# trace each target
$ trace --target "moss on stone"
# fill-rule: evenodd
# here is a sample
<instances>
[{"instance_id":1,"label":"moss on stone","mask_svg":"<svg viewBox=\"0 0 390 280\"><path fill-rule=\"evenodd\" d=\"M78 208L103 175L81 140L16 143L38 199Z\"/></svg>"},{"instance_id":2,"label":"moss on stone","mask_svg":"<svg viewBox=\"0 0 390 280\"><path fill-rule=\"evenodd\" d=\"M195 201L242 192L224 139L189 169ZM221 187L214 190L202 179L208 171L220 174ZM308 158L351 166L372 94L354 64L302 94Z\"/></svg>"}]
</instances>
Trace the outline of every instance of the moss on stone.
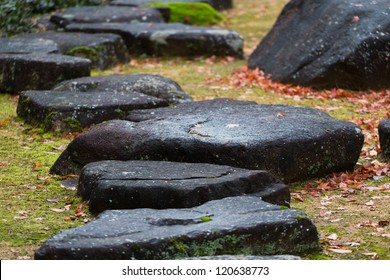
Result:
<instances>
[{"instance_id":1,"label":"moss on stone","mask_svg":"<svg viewBox=\"0 0 390 280\"><path fill-rule=\"evenodd\" d=\"M75 56L89 59L90 60L94 63L95 61L95 63L100 61L100 56L99 51L94 48L85 46L78 46L80 47L76 47L65 52L65 54L71 56Z\"/></svg>"},{"instance_id":2,"label":"moss on stone","mask_svg":"<svg viewBox=\"0 0 390 280\"><path fill-rule=\"evenodd\" d=\"M217 24L221 22L225 21L225 18L213 8L209 5L205 3L179 3L181 2L165 3L157 2L155 3L148 4L144 6L153 7L168 7L170 10L170 22L179 22L194 25L204 25L208 26Z\"/></svg>"},{"instance_id":3,"label":"moss on stone","mask_svg":"<svg viewBox=\"0 0 390 280\"><path fill-rule=\"evenodd\" d=\"M69 117L66 118L62 120L68 127L69 127L72 132L80 132L82 131L81 122L73 118Z\"/></svg>"}]
</instances>

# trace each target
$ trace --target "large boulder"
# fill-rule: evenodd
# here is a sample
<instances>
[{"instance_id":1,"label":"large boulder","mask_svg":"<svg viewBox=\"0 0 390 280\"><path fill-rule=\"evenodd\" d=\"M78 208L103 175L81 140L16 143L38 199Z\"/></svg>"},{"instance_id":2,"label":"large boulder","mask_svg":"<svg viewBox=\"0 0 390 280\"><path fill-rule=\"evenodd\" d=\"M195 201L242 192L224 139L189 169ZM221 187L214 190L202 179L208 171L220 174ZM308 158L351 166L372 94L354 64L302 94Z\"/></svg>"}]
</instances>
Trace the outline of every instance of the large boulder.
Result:
<instances>
[{"instance_id":1,"label":"large boulder","mask_svg":"<svg viewBox=\"0 0 390 280\"><path fill-rule=\"evenodd\" d=\"M107 120L118 119L124 119L131 110L169 106L169 103L165 100L133 91L121 92L99 91L78 92L74 91L58 91L48 90L46 91L25 91L21 92L18 104L17 111L18 116L24 119L26 123L39 126L43 125L45 129L58 132L80 132L84 129Z\"/></svg>"},{"instance_id":2,"label":"large boulder","mask_svg":"<svg viewBox=\"0 0 390 280\"><path fill-rule=\"evenodd\" d=\"M386 119L382 121L381 122L378 128L379 137L380 141L380 145L382 152L384 156L390 158L390 119Z\"/></svg>"},{"instance_id":3,"label":"large boulder","mask_svg":"<svg viewBox=\"0 0 390 280\"><path fill-rule=\"evenodd\" d=\"M159 75L145 74L138 74L124 75L116 74L118 75L85 77L83 78L75 79L64 81L54 86L52 90L59 91L93 92L96 91L119 92L138 92L158 98L167 102L171 105L192 101L192 97L185 93L178 83L168 78Z\"/></svg>"},{"instance_id":4,"label":"large boulder","mask_svg":"<svg viewBox=\"0 0 390 280\"><path fill-rule=\"evenodd\" d=\"M54 23L62 27L64 27L71 23L88 23L121 22L129 23L142 22L164 22L164 19L162 15L157 9L151 8L138 8L126 7L104 6L76 6L57 13L51 16L50 20Z\"/></svg>"},{"instance_id":5,"label":"large boulder","mask_svg":"<svg viewBox=\"0 0 390 280\"><path fill-rule=\"evenodd\" d=\"M166 108L160 117L157 109L150 112L151 119L137 123L128 121L110 121L94 127L73 140L53 166L50 172L59 174L78 173L83 165L92 162L109 159L124 160L144 159L211 163L251 169L266 170L286 182L304 180L308 178L322 176L329 173L353 168L358 160L363 143L363 134L359 127L353 123L334 119L327 114L316 109L278 105L268 105L246 104L232 100L223 102L222 108L213 108L219 100L192 103L199 109L187 114L182 112L180 106L172 109L172 116L166 116Z\"/></svg>"},{"instance_id":6,"label":"large boulder","mask_svg":"<svg viewBox=\"0 0 390 280\"><path fill-rule=\"evenodd\" d=\"M27 41L42 40L40 41L49 40L55 42L58 46L59 52L66 55L75 56L86 58L91 60L92 66L101 69L112 67L119 63L127 63L130 59L126 46L120 36L115 34L96 34L61 32L39 32L22 35L17 38Z\"/></svg>"},{"instance_id":7,"label":"large boulder","mask_svg":"<svg viewBox=\"0 0 390 280\"><path fill-rule=\"evenodd\" d=\"M140 55L145 54L159 56L208 56L212 55L221 56L231 56L243 58L243 37L238 33L234 31L218 28L199 26L194 26L178 23L156 23L152 24L144 23L136 23L132 24L120 23L104 23L78 24L74 23L67 26L65 31L76 32L99 33L113 33L121 35L127 46L130 53Z\"/></svg>"},{"instance_id":8,"label":"large boulder","mask_svg":"<svg viewBox=\"0 0 390 280\"><path fill-rule=\"evenodd\" d=\"M183 163L163 161L101 161L86 165L81 172L78 188L78 194L82 196L84 200L88 200L90 212L98 213L108 209L124 209L147 208L159 209L174 208L185 208L197 206L209 201L231 196L250 195L261 197L264 201L289 207L290 195L288 188L266 171L250 170L218 165L199 163Z\"/></svg>"},{"instance_id":9,"label":"large boulder","mask_svg":"<svg viewBox=\"0 0 390 280\"><path fill-rule=\"evenodd\" d=\"M0 92L7 93L17 94L21 91L26 90L42 90L49 89L53 86L61 81L90 75L91 61L86 59L55 54L38 53L22 54L0 54Z\"/></svg>"},{"instance_id":10,"label":"large boulder","mask_svg":"<svg viewBox=\"0 0 390 280\"><path fill-rule=\"evenodd\" d=\"M300 0L291 0L285 7L271 30L250 56L248 64L250 68L260 68L274 80L285 83L322 88L330 88L335 87L360 90L390 88L390 13L388 0L314 0L310 1Z\"/></svg>"},{"instance_id":11,"label":"large boulder","mask_svg":"<svg viewBox=\"0 0 390 280\"><path fill-rule=\"evenodd\" d=\"M232 197L211 201L197 207L191 208L158 210L145 208L130 210L108 210L99 215L96 219L83 226L63 231L47 240L35 253L35 259L170 259L197 256L230 255L264 255L287 254L302 254L319 250L318 234L315 227L309 218L302 212L297 210L283 209L279 206L267 203L256 197L244 196L242 197Z\"/></svg>"},{"instance_id":12,"label":"large boulder","mask_svg":"<svg viewBox=\"0 0 390 280\"><path fill-rule=\"evenodd\" d=\"M48 39L38 38L31 39L21 38L0 38L0 53L17 54L45 53L48 54L59 53L59 46L53 41Z\"/></svg>"}]
</instances>

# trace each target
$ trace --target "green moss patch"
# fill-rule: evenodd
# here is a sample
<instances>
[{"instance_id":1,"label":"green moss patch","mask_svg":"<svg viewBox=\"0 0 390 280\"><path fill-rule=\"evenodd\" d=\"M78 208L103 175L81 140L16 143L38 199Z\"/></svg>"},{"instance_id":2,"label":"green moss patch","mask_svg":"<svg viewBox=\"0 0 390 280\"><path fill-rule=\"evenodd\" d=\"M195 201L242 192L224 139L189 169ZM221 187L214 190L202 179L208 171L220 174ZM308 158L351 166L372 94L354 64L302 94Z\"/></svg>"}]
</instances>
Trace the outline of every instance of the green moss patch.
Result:
<instances>
[{"instance_id":1,"label":"green moss patch","mask_svg":"<svg viewBox=\"0 0 390 280\"><path fill-rule=\"evenodd\" d=\"M168 7L170 10L170 22L177 22L189 24L194 25L203 25L208 26L217 24L226 20L224 17L209 5L205 3L182 3L178 2L170 3L165 3L157 2L155 3L148 4L144 6L151 7Z\"/></svg>"}]
</instances>

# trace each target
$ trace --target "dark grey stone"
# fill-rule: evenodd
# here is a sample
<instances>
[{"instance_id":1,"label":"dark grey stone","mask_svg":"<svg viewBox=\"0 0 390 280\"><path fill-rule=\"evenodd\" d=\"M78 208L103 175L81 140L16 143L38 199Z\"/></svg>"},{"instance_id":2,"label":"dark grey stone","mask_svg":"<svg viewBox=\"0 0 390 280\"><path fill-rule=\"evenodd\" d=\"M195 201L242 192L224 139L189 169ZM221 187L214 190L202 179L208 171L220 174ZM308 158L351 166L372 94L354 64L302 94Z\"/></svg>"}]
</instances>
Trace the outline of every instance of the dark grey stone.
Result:
<instances>
[{"instance_id":1,"label":"dark grey stone","mask_svg":"<svg viewBox=\"0 0 390 280\"><path fill-rule=\"evenodd\" d=\"M289 206L290 196L288 188L266 171L250 170L218 165L199 163L184 163L161 161L103 161L88 164L84 167L81 173L78 188L78 194L82 196L84 200L89 200L89 210L95 213L110 209L124 209L147 208L159 209L174 208L187 208L197 206L209 201L231 196L250 195L255 195L270 203Z\"/></svg>"},{"instance_id":2,"label":"dark grey stone","mask_svg":"<svg viewBox=\"0 0 390 280\"><path fill-rule=\"evenodd\" d=\"M167 101L140 93L131 91L123 92L98 91L94 92L54 91L25 91L21 93L18 104L17 111L18 116L23 118L28 123L35 125L44 125L46 130L58 131L78 131L104 121L115 119L124 119L131 110L143 108L151 108L170 105Z\"/></svg>"},{"instance_id":3,"label":"dark grey stone","mask_svg":"<svg viewBox=\"0 0 390 280\"><path fill-rule=\"evenodd\" d=\"M91 64L90 60L68 56L53 54L33 53L35 54L0 54L0 92L16 94L24 90L42 90L49 89L56 84L64 80L90 75Z\"/></svg>"},{"instance_id":4,"label":"dark grey stone","mask_svg":"<svg viewBox=\"0 0 390 280\"><path fill-rule=\"evenodd\" d=\"M154 24L142 23L129 24L121 23L97 23L93 24L71 24L66 27L67 31L77 32L98 33L113 33L121 35L127 46L130 54L143 54L159 56L200 56L207 55L243 57L243 36L234 31L224 29L200 26L194 26L177 23L152 23Z\"/></svg>"},{"instance_id":5,"label":"dark grey stone","mask_svg":"<svg viewBox=\"0 0 390 280\"><path fill-rule=\"evenodd\" d=\"M96 126L73 140L51 169L51 173L62 174L76 172L82 166L88 163L107 159L122 160L135 160L140 159L211 163L251 169L266 170L285 182L298 181L320 176L333 172L352 169L358 160L363 143L363 135L361 129L353 123L334 119L327 114L316 109L278 105L261 105L251 104L235 106L233 99L228 107L207 110L207 102L193 102L195 106L205 105L201 111L183 115L175 113L168 117L158 117L158 110L154 110L157 118L137 123L125 121L112 121Z\"/></svg>"},{"instance_id":6,"label":"dark grey stone","mask_svg":"<svg viewBox=\"0 0 390 280\"><path fill-rule=\"evenodd\" d=\"M107 210L86 225L63 231L47 240L35 253L35 259L170 259L197 256L229 255L257 255L300 254L312 252L319 249L318 233L311 220L301 211L287 209L281 210L280 206L269 204L256 197L246 196L242 197L232 197L211 201L195 208L157 210L148 208L129 210Z\"/></svg>"},{"instance_id":7,"label":"dark grey stone","mask_svg":"<svg viewBox=\"0 0 390 280\"><path fill-rule=\"evenodd\" d=\"M384 156L390 158L390 119L386 119L382 121L381 122L378 128L379 137L380 141L380 145L382 152Z\"/></svg>"},{"instance_id":8,"label":"dark grey stone","mask_svg":"<svg viewBox=\"0 0 390 280\"><path fill-rule=\"evenodd\" d=\"M38 38L31 39L23 38L0 38L0 53L13 54L21 54L42 53L51 54L55 53L59 53L59 47L54 41L46 39Z\"/></svg>"},{"instance_id":9,"label":"dark grey stone","mask_svg":"<svg viewBox=\"0 0 390 280\"><path fill-rule=\"evenodd\" d=\"M257 256L237 255L219 255L215 256L207 256L201 257L183 258L186 260L300 260L302 259L298 256L288 255L277 255L261 256Z\"/></svg>"},{"instance_id":10,"label":"dark grey stone","mask_svg":"<svg viewBox=\"0 0 390 280\"><path fill-rule=\"evenodd\" d=\"M234 110L234 108L238 109L241 107L239 106L257 105L257 103L250 101L243 101L224 98L220 98L211 100L206 100L199 102L189 102L176 105L178 106L172 107L158 108L158 110L151 109L147 110L135 110L129 113L127 120L134 122L137 122L155 119L163 119L168 118L172 116L182 116L198 114L206 114L211 111L215 111L220 110L225 111ZM244 106L241 110L245 110Z\"/></svg>"},{"instance_id":11,"label":"dark grey stone","mask_svg":"<svg viewBox=\"0 0 390 280\"><path fill-rule=\"evenodd\" d=\"M233 0L210 0L211 2L211 4L215 9L220 10L230 9L233 8Z\"/></svg>"},{"instance_id":12,"label":"dark grey stone","mask_svg":"<svg viewBox=\"0 0 390 280\"><path fill-rule=\"evenodd\" d=\"M25 34L21 36L22 38L35 39L41 39L50 40L54 42L58 45L59 51L63 54L74 56L83 57L91 60L93 67L104 69L115 66L119 63L127 63L130 59L127 48L120 36L115 34L94 34L62 32L39 32L35 33Z\"/></svg>"},{"instance_id":13,"label":"dark grey stone","mask_svg":"<svg viewBox=\"0 0 390 280\"><path fill-rule=\"evenodd\" d=\"M57 13L51 16L50 20L59 26L64 27L71 23L97 23L122 22L126 23L145 22L151 23L164 22L164 19L158 9L152 8L117 7L115 6L78 6L69 8L62 12Z\"/></svg>"},{"instance_id":14,"label":"dark grey stone","mask_svg":"<svg viewBox=\"0 0 390 280\"><path fill-rule=\"evenodd\" d=\"M333 0L292 0L286 5L274 26L250 56L248 64L250 68L260 68L274 80L286 83L323 88L332 88L332 87L363 90L368 89L390 89L390 13L388 0L351 0L347 1Z\"/></svg>"},{"instance_id":15,"label":"dark grey stone","mask_svg":"<svg viewBox=\"0 0 390 280\"><path fill-rule=\"evenodd\" d=\"M100 76L87 77L83 78L65 81L53 87L54 90L59 91L80 91L84 92L91 91L126 92L138 92L164 100L170 104L169 105L192 101L192 97L185 93L182 89L179 84L172 80L159 75L143 74L133 74L131 75L122 75Z\"/></svg>"}]
</instances>

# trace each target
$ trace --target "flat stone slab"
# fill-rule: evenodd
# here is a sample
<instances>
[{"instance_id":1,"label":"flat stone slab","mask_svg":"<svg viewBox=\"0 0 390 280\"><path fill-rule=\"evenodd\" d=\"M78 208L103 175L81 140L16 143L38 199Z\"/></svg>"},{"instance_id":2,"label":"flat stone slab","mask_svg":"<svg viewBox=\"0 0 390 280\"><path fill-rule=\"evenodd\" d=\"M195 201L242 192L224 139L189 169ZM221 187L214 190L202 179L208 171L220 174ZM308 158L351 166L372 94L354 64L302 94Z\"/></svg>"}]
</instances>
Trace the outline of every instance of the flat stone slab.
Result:
<instances>
[{"instance_id":1,"label":"flat stone slab","mask_svg":"<svg viewBox=\"0 0 390 280\"><path fill-rule=\"evenodd\" d=\"M322 88L344 88L356 90L377 89L390 89L390 16L388 0L350 0L346 1L334 0L318 0L314 1L296 0L290 0L285 7L271 30L251 55L248 62L249 68L260 68L274 80L284 83Z\"/></svg>"},{"instance_id":2,"label":"flat stone slab","mask_svg":"<svg viewBox=\"0 0 390 280\"><path fill-rule=\"evenodd\" d=\"M71 24L66 27L66 31L76 32L99 33L113 33L121 35L127 46L130 54L143 54L159 56L200 56L207 55L243 57L243 37L238 33L234 31L224 29L200 26L194 26L178 23L152 23L154 24L142 23L129 24L121 23L96 23L94 24Z\"/></svg>"},{"instance_id":3,"label":"flat stone slab","mask_svg":"<svg viewBox=\"0 0 390 280\"><path fill-rule=\"evenodd\" d=\"M223 109L212 109L219 100L192 102L200 110L187 114L180 114L180 106L172 107L172 115L165 117L166 109L160 118L158 110L154 110L153 119L137 123L128 121L111 121L94 127L73 140L53 166L50 172L58 174L78 173L83 165L92 162L104 160L139 160L139 159L210 163L244 168L270 171L275 176L285 182L299 181L339 171L352 169L358 160L363 143L363 135L361 129L354 123L337 120L325 113L315 109L280 105L259 105L250 103L246 105L240 102L224 100Z\"/></svg>"},{"instance_id":4,"label":"flat stone slab","mask_svg":"<svg viewBox=\"0 0 390 280\"><path fill-rule=\"evenodd\" d=\"M42 90L49 89L53 86L61 81L90 75L91 64L90 60L74 57L55 54L34 53L32 54L0 54L0 92L17 94L21 91L26 90Z\"/></svg>"},{"instance_id":5,"label":"flat stone slab","mask_svg":"<svg viewBox=\"0 0 390 280\"><path fill-rule=\"evenodd\" d=\"M127 23L146 22L164 22L164 18L158 10L154 8L141 8L127 7L105 6L77 6L75 7L69 8L62 12L57 13L51 16L50 20L54 23L62 27L64 27L71 23L96 23L123 22Z\"/></svg>"},{"instance_id":6,"label":"flat stone slab","mask_svg":"<svg viewBox=\"0 0 390 280\"><path fill-rule=\"evenodd\" d=\"M108 210L99 215L96 219L85 225L64 231L47 240L35 253L35 259L171 259L197 256L224 255L229 254L238 255L242 254L249 255L301 254L315 251L319 249L318 233L311 220L301 211L288 209L281 210L280 206L267 203L256 197L245 196L243 197L232 197L211 201L194 208L157 210L148 208L129 210Z\"/></svg>"},{"instance_id":7,"label":"flat stone slab","mask_svg":"<svg viewBox=\"0 0 390 280\"><path fill-rule=\"evenodd\" d=\"M84 92L93 91L124 92L138 92L158 98L167 102L171 105L192 101L192 97L184 92L178 83L168 78L159 75L145 74L139 74L121 75L116 75L87 77L65 81L54 86L53 89L57 91L80 91Z\"/></svg>"},{"instance_id":8,"label":"flat stone slab","mask_svg":"<svg viewBox=\"0 0 390 280\"><path fill-rule=\"evenodd\" d=\"M390 158L390 119L386 119L382 121L381 122L378 128L379 137L380 141L380 145L382 152L386 158L387 157Z\"/></svg>"},{"instance_id":9,"label":"flat stone slab","mask_svg":"<svg viewBox=\"0 0 390 280\"><path fill-rule=\"evenodd\" d=\"M81 172L78 188L78 194L82 196L84 200L89 200L89 210L95 213L110 209L124 209L147 208L159 209L174 208L187 208L201 205L206 202L231 196L250 195L255 195L270 203L289 206L290 194L287 186L282 183L266 171L249 170L220 165L170 162L164 161L101 161L86 165Z\"/></svg>"},{"instance_id":10,"label":"flat stone slab","mask_svg":"<svg viewBox=\"0 0 390 280\"><path fill-rule=\"evenodd\" d=\"M127 48L120 36L115 34L92 34L82 33L60 32L40 32L36 33L25 34L21 36L21 40L33 40L31 41L40 40L49 40L55 42L58 46L59 52L66 55L75 56L86 58L91 60L92 66L101 69L106 69L114 66L119 63L127 63L130 59Z\"/></svg>"},{"instance_id":11,"label":"flat stone slab","mask_svg":"<svg viewBox=\"0 0 390 280\"><path fill-rule=\"evenodd\" d=\"M167 101L137 92L121 92L99 91L94 92L56 91L51 90L49 91L25 91L20 94L17 110L18 116L23 118L27 123L35 125L44 125L45 129L58 132L69 131L81 131L86 128L104 121L115 119L124 119L131 110L145 108L151 108L170 105Z\"/></svg>"},{"instance_id":12,"label":"flat stone slab","mask_svg":"<svg viewBox=\"0 0 390 280\"><path fill-rule=\"evenodd\" d=\"M59 53L59 47L54 41L46 39L40 38L29 39L23 38L0 38L0 53L13 54L21 54L42 53L51 54L55 53Z\"/></svg>"}]
</instances>

